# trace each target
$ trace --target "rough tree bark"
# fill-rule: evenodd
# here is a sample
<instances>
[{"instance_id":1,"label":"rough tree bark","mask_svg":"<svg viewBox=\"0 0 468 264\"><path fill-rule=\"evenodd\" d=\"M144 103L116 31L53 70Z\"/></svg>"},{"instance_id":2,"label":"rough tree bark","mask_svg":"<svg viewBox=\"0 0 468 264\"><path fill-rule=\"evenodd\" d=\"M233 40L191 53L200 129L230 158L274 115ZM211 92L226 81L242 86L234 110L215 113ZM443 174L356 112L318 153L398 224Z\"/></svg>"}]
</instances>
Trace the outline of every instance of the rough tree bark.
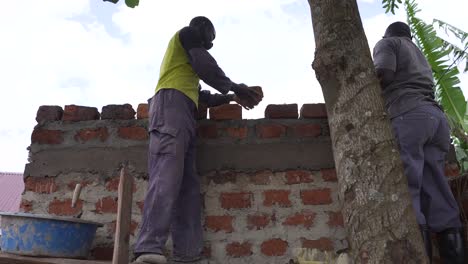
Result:
<instances>
[{"instance_id":1,"label":"rough tree bark","mask_svg":"<svg viewBox=\"0 0 468 264\"><path fill-rule=\"evenodd\" d=\"M389 120L385 113L379 83L376 77L366 37L361 22L356 0L309 0L311 11L316 46L315 59L312 66L321 85L326 103L336 166L340 189L340 197L343 202L343 211L349 238L351 256L355 263L427 263L420 233L413 211L407 185L396 144L393 137Z\"/></svg>"}]
</instances>

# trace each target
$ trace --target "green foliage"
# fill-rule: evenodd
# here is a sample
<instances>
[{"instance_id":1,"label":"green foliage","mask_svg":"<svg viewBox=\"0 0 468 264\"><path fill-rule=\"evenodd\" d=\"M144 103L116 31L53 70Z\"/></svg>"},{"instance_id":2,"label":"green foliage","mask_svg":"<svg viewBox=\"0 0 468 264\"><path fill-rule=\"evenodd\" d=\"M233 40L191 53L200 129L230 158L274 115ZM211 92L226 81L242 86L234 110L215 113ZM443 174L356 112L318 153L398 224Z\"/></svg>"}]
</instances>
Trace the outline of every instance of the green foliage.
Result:
<instances>
[{"instance_id":1,"label":"green foliage","mask_svg":"<svg viewBox=\"0 0 468 264\"><path fill-rule=\"evenodd\" d=\"M395 14L395 9L398 9L398 4L401 4L402 2L402 0L382 0L382 3L383 7L386 11L386 13L391 12L393 14Z\"/></svg>"},{"instance_id":2,"label":"green foliage","mask_svg":"<svg viewBox=\"0 0 468 264\"><path fill-rule=\"evenodd\" d=\"M456 60L463 59L464 52L460 53L453 48L455 46L448 42L437 36L436 32L433 26L425 23L415 16L419 10L414 0L405 0L405 5L408 21L417 43L425 55L431 65L436 83L436 96L439 102L443 107L452 129L453 141L455 148L458 161L462 172L468 170L468 141L467 139L468 125L467 103L462 91L458 86L460 82L458 78L459 71L455 64ZM442 24L463 42L467 39L466 34L460 30L446 24ZM448 54L455 54L454 61L449 65Z\"/></svg>"},{"instance_id":3,"label":"green foliage","mask_svg":"<svg viewBox=\"0 0 468 264\"><path fill-rule=\"evenodd\" d=\"M139 5L139 0L125 0L126 5L131 8L133 8ZM119 0L102 0L105 2L111 2L115 4L118 3Z\"/></svg>"},{"instance_id":4,"label":"green foliage","mask_svg":"<svg viewBox=\"0 0 468 264\"><path fill-rule=\"evenodd\" d=\"M460 139L464 136L463 135L459 135L459 137L453 137L453 141L455 149L458 162L460 166L460 170L463 172L467 172L468 170L468 142L465 134L465 139L463 140Z\"/></svg>"},{"instance_id":5,"label":"green foliage","mask_svg":"<svg viewBox=\"0 0 468 264\"><path fill-rule=\"evenodd\" d=\"M408 23L414 35L415 39L431 66L436 84L436 95L438 100L443 107L447 115L452 119L454 124L459 125L466 133L468 130L468 124L466 116L467 107L467 103L462 91L458 86L460 82L458 78L459 71L453 64L449 65L448 56L452 51L446 48L444 40L437 36L435 29L431 24L427 24L415 16L419 10L414 0L405 0L405 7L407 15Z\"/></svg>"},{"instance_id":6,"label":"green foliage","mask_svg":"<svg viewBox=\"0 0 468 264\"><path fill-rule=\"evenodd\" d=\"M440 29L444 29L445 33L450 37L451 36L456 38L460 41L462 46L461 48L456 45L449 42L445 40L443 40L444 49L448 50L452 56L453 61L454 65L463 60L465 61L464 73L468 71L468 52L467 54L468 46L468 33L461 30L456 27L438 19L433 19L433 25L437 25Z\"/></svg>"},{"instance_id":7,"label":"green foliage","mask_svg":"<svg viewBox=\"0 0 468 264\"><path fill-rule=\"evenodd\" d=\"M125 0L126 5L129 7L133 8L139 5L139 0Z\"/></svg>"}]
</instances>

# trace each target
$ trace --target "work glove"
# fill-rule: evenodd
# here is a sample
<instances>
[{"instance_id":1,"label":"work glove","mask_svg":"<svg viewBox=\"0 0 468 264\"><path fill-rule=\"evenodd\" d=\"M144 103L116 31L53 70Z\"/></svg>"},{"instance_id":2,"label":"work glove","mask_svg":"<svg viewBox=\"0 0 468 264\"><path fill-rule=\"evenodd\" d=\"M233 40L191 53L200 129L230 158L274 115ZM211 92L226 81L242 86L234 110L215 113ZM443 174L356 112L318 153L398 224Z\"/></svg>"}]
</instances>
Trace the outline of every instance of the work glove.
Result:
<instances>
[{"instance_id":1,"label":"work glove","mask_svg":"<svg viewBox=\"0 0 468 264\"><path fill-rule=\"evenodd\" d=\"M261 87L257 86L248 87L247 85L243 84L237 84L233 86L232 90L235 94L234 101L235 101L246 109L249 110L253 108L260 103L263 98L263 94L262 89Z\"/></svg>"}]
</instances>

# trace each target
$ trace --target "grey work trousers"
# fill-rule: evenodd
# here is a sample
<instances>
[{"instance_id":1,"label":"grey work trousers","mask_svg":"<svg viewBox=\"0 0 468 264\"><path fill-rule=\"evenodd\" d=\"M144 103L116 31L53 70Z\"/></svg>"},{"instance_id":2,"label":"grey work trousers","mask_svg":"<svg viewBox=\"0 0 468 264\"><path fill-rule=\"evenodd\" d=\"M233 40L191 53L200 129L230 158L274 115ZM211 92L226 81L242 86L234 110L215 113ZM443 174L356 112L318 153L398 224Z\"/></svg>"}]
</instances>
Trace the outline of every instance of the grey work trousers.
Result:
<instances>
[{"instance_id":1,"label":"grey work trousers","mask_svg":"<svg viewBox=\"0 0 468 264\"><path fill-rule=\"evenodd\" d=\"M196 124L195 117L196 107L193 101L182 93L174 89L162 89L149 101L149 130L150 134L148 158L149 185L144 204L142 226L134 249L134 253L152 253L163 254L168 235L171 234L174 248L173 255L181 257L195 257L200 255L203 247L201 213L200 180L195 168L195 156Z\"/></svg>"},{"instance_id":2,"label":"grey work trousers","mask_svg":"<svg viewBox=\"0 0 468 264\"><path fill-rule=\"evenodd\" d=\"M445 163L445 157L449 149L450 143L450 133L448 124L444 114L436 105L423 105L392 119L392 125L395 136L399 145L401 158L404 166L404 170L408 180L409 190L412 197L412 202L415 212L417 220L420 225L428 225L431 230L435 232L439 232L448 228L456 228L461 227L458 205L452 193L444 173Z\"/></svg>"}]
</instances>

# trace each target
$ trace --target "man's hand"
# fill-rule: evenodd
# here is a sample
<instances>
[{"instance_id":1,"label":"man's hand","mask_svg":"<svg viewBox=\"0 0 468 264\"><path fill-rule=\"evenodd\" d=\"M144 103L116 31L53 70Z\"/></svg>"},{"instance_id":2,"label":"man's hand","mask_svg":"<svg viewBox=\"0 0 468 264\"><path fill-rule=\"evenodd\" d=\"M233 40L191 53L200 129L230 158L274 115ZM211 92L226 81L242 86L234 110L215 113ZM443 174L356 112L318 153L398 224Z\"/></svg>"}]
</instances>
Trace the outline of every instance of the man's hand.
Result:
<instances>
[{"instance_id":1,"label":"man's hand","mask_svg":"<svg viewBox=\"0 0 468 264\"><path fill-rule=\"evenodd\" d=\"M263 93L261 87L257 86L248 87L247 85L243 84L239 84L232 88L232 90L235 94L234 101L235 101L246 109L249 110L253 108L260 103L260 102L263 98Z\"/></svg>"}]
</instances>

